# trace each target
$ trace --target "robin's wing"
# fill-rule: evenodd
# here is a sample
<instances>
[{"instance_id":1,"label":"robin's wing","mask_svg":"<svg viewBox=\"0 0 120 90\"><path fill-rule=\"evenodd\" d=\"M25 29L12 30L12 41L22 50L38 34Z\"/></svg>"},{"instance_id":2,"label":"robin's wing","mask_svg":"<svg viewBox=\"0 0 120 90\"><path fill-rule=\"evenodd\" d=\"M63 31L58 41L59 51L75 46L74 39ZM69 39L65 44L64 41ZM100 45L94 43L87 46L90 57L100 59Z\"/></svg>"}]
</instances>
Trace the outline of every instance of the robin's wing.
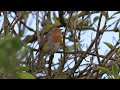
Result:
<instances>
[{"instance_id":1,"label":"robin's wing","mask_svg":"<svg viewBox=\"0 0 120 90\"><path fill-rule=\"evenodd\" d=\"M42 37L41 36L40 46L37 52L36 51L36 55L40 50L41 52L42 48L48 40L48 36L51 34L47 33L47 35L46 35Z\"/></svg>"},{"instance_id":2,"label":"robin's wing","mask_svg":"<svg viewBox=\"0 0 120 90\"><path fill-rule=\"evenodd\" d=\"M44 46L47 41L47 38L45 37L41 40L39 50L41 50L43 46Z\"/></svg>"},{"instance_id":3,"label":"robin's wing","mask_svg":"<svg viewBox=\"0 0 120 90\"><path fill-rule=\"evenodd\" d=\"M40 47L40 51L42 48L48 40L50 38L51 34L51 32L49 32L44 36L46 37L43 37L42 41L41 39Z\"/></svg>"}]
</instances>

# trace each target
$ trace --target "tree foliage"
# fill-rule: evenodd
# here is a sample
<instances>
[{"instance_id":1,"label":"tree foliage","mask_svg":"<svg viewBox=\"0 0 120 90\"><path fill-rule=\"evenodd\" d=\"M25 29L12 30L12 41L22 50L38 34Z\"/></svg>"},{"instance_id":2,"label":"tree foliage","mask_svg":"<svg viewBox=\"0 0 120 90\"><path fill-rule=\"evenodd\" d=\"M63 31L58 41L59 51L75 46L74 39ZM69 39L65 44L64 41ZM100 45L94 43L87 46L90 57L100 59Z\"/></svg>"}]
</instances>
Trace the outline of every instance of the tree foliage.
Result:
<instances>
[{"instance_id":1,"label":"tree foliage","mask_svg":"<svg viewBox=\"0 0 120 90\"><path fill-rule=\"evenodd\" d=\"M119 24L120 19L115 15L120 15L120 11L115 11L112 15L108 14L112 11L1 11L0 18L1 19L0 24L1 25L0 30L0 78L3 79L104 79L102 78L109 79L118 79L120 78L119 74L120 56L119 58L120 51L119 46L120 32L119 28L120 22ZM62 31L61 29L62 35L62 40L63 42L59 51L52 55L45 55L44 58L44 68L36 69L36 63L39 58L38 57L40 51L39 50L40 43L39 43L46 34L53 27L57 27L63 29ZM114 33L112 32L117 33L118 37L118 41L116 38L115 44L111 43L108 41L102 42L103 36L104 38L105 33ZM90 32L90 31L94 33L94 37L91 32L91 37L91 41L86 44L84 41L88 41L83 37ZM103 43L109 50L104 54L99 52L99 50L104 49L105 49L105 47L101 47L99 43Z\"/></svg>"}]
</instances>

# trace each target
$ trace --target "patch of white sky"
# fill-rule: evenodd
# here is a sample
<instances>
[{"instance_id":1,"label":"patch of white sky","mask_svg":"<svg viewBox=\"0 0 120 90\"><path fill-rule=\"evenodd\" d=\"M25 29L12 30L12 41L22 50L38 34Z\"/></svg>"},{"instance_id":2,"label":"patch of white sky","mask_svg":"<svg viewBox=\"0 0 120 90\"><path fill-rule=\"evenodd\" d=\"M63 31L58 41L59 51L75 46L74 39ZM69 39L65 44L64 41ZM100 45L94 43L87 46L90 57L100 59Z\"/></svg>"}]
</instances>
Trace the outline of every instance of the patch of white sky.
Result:
<instances>
[{"instance_id":1,"label":"patch of white sky","mask_svg":"<svg viewBox=\"0 0 120 90\"><path fill-rule=\"evenodd\" d=\"M100 47L99 52L99 54L104 55L105 55L106 51L108 52L110 49L102 42L108 42L112 44L115 44L115 41L116 40L117 41L119 37L117 36L119 36L118 33L114 32L105 32L102 37L99 47ZM79 41L83 41L80 43L88 46L89 46L91 42L91 36L93 40L94 39L96 35L96 32L89 30L85 31L82 31L82 33L85 33L81 35L81 40ZM34 29L35 31L36 29L36 23L35 16L35 12L32 12L32 14L29 14L26 25ZM112 19L107 22L107 25L111 24L113 22L119 18L120 18L119 14L114 16L116 16L116 18ZM54 59L54 63L58 63L58 59L60 56L60 54L55 54ZM31 35L34 33L28 30L25 30L25 32L24 36ZM101 29L103 26L105 21L105 17L102 17L102 19L100 27ZM100 13L96 14L95 14L90 17L93 23L93 21L94 17L99 16L100 16ZM2 17L0 17L0 27L2 27L3 22L4 18ZM109 17L114 13L117 11L109 11ZM42 13L39 14L40 18L39 19L41 23L41 18L44 14L43 13L41 14ZM13 18L8 17L8 18L10 22L10 24L13 20ZM16 32L18 32L18 28L16 24L15 27ZM109 28L107 29L113 29L114 27L114 25L113 25ZM42 28L40 23L39 26L40 30ZM86 47L83 47L82 50L86 50ZM70 60L66 65L70 63L71 63L72 60ZM73 64L70 65L70 67L73 67L74 63L73 61ZM10 14L14 17L15 16L14 13ZM89 60L90 58L91 57L87 57L86 60ZM57 10L56 12L56 16L58 16ZM98 20L95 24L96 25L98 24ZM68 43L68 45L70 45L73 43ZM96 61L97 59L93 62L97 63ZM82 63L86 63L84 60ZM116 39L114 40L113 41L113 37ZM53 17L52 13L51 16L52 17ZM67 39L66 42L68 42ZM67 15L66 18L68 17ZM34 17L33 15L34 13ZM52 22L54 22L53 20Z\"/></svg>"}]
</instances>

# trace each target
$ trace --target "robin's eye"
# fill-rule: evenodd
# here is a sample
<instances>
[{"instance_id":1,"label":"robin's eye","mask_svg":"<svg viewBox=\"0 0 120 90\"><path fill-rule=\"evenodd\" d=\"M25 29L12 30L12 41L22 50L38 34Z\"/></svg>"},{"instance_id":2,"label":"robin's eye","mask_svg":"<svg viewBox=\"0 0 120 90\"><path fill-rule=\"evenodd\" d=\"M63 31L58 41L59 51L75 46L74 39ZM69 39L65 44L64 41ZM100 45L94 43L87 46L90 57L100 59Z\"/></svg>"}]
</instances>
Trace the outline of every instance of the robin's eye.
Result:
<instances>
[{"instance_id":1,"label":"robin's eye","mask_svg":"<svg viewBox=\"0 0 120 90\"><path fill-rule=\"evenodd\" d=\"M55 27L55 32L57 30Z\"/></svg>"}]
</instances>

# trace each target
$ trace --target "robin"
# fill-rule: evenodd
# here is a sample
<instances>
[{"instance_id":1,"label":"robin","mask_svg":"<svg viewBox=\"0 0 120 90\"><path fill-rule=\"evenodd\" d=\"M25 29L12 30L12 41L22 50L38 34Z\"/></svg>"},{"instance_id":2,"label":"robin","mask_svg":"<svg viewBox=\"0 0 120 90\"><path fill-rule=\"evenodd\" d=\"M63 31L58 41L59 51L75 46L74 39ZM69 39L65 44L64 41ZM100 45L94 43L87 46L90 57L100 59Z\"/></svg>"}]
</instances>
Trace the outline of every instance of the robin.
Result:
<instances>
[{"instance_id":1,"label":"robin","mask_svg":"<svg viewBox=\"0 0 120 90\"><path fill-rule=\"evenodd\" d=\"M57 52L60 47L60 46L62 42L62 34L60 29L58 28L51 28L53 29L49 29L51 30L46 34L44 38L42 39L40 49L39 47L40 52L38 56L39 58L38 59L37 66L35 67L39 68L40 67L40 63L43 58L43 56L47 54L48 55L52 55L56 52Z\"/></svg>"}]
</instances>

